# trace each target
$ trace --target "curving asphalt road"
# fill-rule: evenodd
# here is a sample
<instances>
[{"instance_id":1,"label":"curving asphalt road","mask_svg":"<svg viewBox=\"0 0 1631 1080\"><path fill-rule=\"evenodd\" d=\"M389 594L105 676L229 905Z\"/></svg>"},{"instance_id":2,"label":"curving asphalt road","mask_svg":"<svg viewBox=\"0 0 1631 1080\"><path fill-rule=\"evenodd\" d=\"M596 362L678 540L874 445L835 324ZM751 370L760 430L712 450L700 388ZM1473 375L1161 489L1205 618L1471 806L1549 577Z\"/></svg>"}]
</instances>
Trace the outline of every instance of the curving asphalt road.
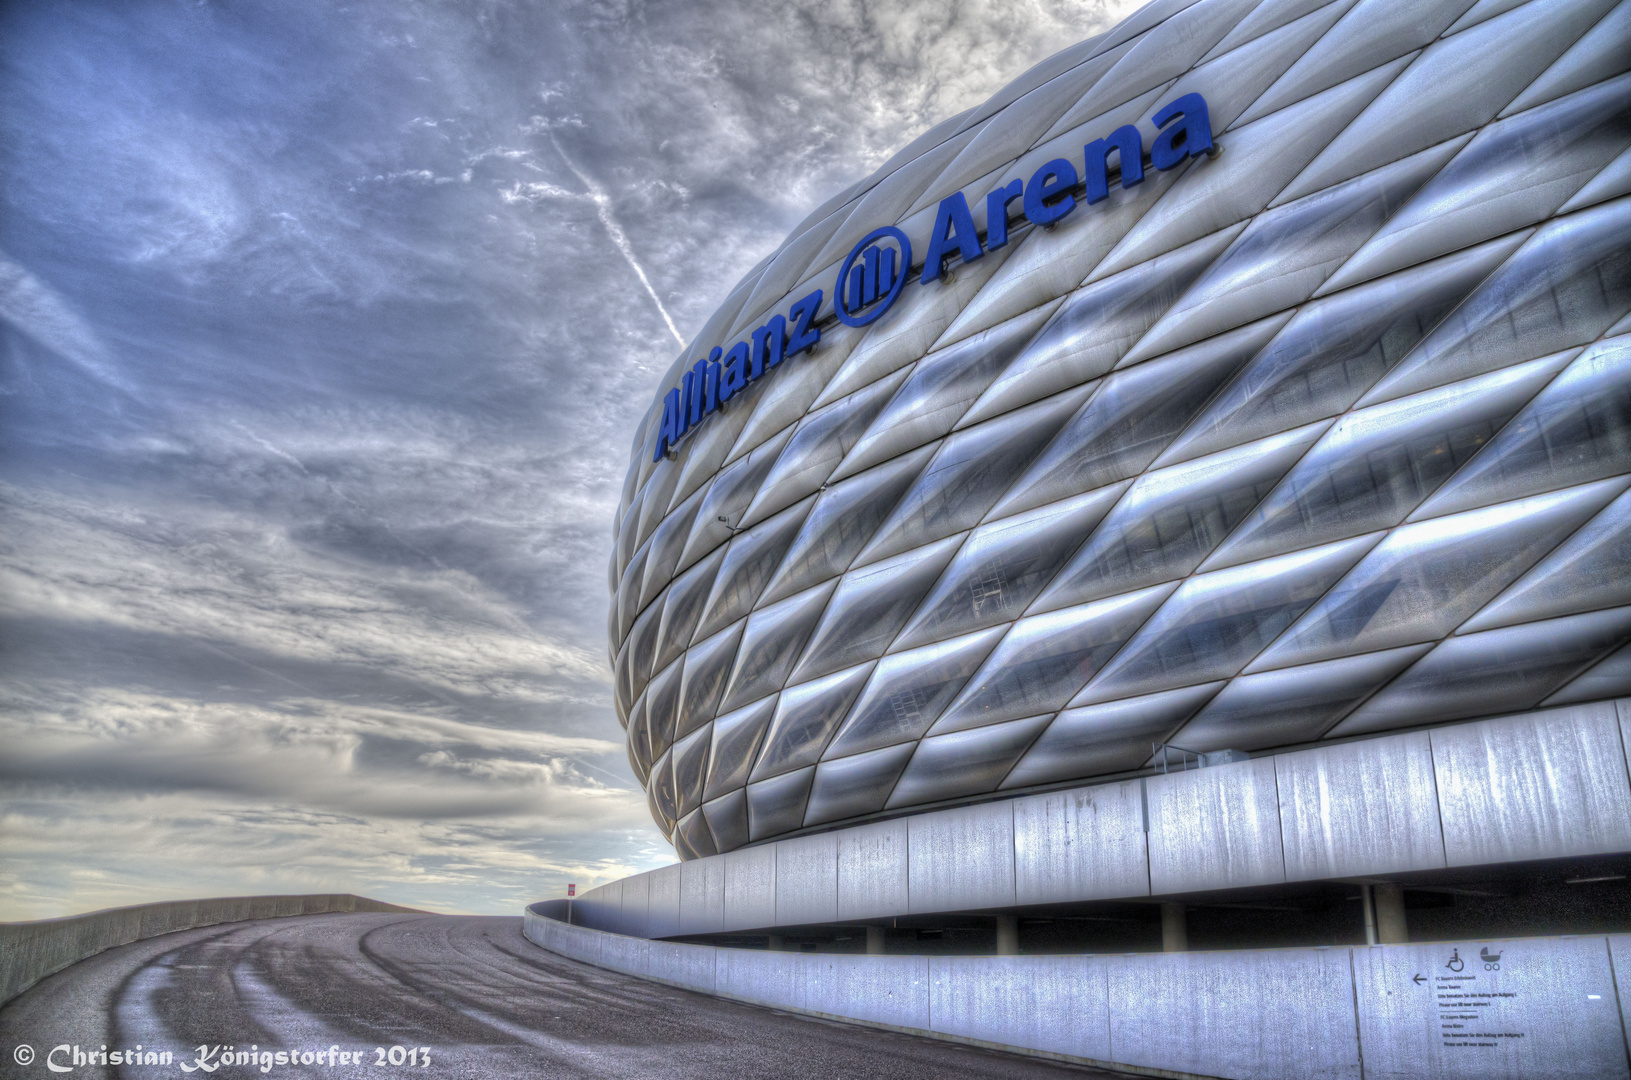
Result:
<instances>
[{"instance_id":1,"label":"curving asphalt road","mask_svg":"<svg viewBox=\"0 0 1631 1080\"><path fill-rule=\"evenodd\" d=\"M740 1078L939 1080L993 1077L1109 1077L1117 1074L805 1017L720 1000L583 965L538 948L522 937L520 918L346 914L274 919L180 932L107 951L47 979L0 1010L0 1077L47 1078L50 1048L171 1050L171 1065L78 1065L68 1076L227 1078L261 1076L385 1079L398 1074L477 1080L500 1077L734 1080ZM199 1044L253 1053L322 1051L324 1065L219 1064L219 1052L206 1060L216 1071L194 1066ZM429 1064L391 1064L390 1048L429 1048ZM18 1044L30 1045L37 1056L25 1067L14 1059ZM57 1065L75 1065L71 1049L51 1057Z\"/></svg>"}]
</instances>

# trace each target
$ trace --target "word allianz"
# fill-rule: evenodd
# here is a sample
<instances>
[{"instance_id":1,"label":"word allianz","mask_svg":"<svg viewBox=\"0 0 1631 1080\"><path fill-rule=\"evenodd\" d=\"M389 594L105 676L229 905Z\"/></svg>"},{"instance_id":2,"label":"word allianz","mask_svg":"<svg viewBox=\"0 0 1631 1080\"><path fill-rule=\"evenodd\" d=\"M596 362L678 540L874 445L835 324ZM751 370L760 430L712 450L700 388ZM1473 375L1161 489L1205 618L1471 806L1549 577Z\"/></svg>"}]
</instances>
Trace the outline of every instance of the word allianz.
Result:
<instances>
[{"instance_id":1,"label":"word allianz","mask_svg":"<svg viewBox=\"0 0 1631 1080\"><path fill-rule=\"evenodd\" d=\"M983 247L964 193L958 191L940 201L919 280L926 285L943 277L946 260L955 256L968 263L1009 243L1009 206L1020 201L1024 218L1038 227L1056 223L1082 203L1093 205L1109 197L1110 155L1116 153L1121 186L1128 189L1144 180L1144 146L1141 132L1131 123L1085 145L1082 170L1063 157L1044 162L1026 181L1016 179L986 194L987 233ZM826 294L818 288L793 303L786 316L775 315L727 350L716 346L666 393L652 460L659 461L694 427L787 359L815 347L821 339L816 321ZM900 229L885 225L861 240L840 267L833 294L835 313L843 323L859 327L876 319L891 305L912 268L911 243ZM1158 130L1149 152L1150 163L1156 170L1171 170L1192 156L1215 153L1207 105L1200 94L1180 96L1155 112L1152 119ZM876 241L891 238L901 250L878 248Z\"/></svg>"}]
</instances>

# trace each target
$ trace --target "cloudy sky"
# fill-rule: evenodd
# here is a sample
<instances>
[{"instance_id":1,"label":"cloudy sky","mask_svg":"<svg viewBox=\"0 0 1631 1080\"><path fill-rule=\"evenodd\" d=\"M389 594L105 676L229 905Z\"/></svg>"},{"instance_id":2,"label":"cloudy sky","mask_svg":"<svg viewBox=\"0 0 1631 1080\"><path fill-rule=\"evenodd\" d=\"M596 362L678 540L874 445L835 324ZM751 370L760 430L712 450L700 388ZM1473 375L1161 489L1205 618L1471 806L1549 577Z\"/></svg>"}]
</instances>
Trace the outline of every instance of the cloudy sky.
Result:
<instances>
[{"instance_id":1,"label":"cloudy sky","mask_svg":"<svg viewBox=\"0 0 1631 1080\"><path fill-rule=\"evenodd\" d=\"M820 201L867 173L929 124L977 103L1034 62L1105 28L1136 5L1122 0L924 0L763 3L365 0L343 4L112 0L0 5L0 844L0 920L39 918L159 898L343 890L440 910L514 912L528 900L673 861L627 765L611 700L605 633L610 530L634 427L661 373L734 283Z\"/></svg>"}]
</instances>

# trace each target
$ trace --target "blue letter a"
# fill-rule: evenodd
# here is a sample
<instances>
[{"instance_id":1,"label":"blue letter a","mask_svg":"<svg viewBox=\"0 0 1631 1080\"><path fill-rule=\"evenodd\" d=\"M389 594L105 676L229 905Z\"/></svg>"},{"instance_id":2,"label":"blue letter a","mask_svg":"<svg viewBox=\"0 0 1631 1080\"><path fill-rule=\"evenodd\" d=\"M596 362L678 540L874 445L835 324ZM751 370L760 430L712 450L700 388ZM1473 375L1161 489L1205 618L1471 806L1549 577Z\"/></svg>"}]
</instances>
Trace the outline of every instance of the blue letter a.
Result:
<instances>
[{"instance_id":1,"label":"blue letter a","mask_svg":"<svg viewBox=\"0 0 1631 1080\"><path fill-rule=\"evenodd\" d=\"M971 262L983 255L969 208L963 194L959 191L947 197L940 202L920 281L926 284L941 277L943 258L954 253L959 254L964 262Z\"/></svg>"}]
</instances>

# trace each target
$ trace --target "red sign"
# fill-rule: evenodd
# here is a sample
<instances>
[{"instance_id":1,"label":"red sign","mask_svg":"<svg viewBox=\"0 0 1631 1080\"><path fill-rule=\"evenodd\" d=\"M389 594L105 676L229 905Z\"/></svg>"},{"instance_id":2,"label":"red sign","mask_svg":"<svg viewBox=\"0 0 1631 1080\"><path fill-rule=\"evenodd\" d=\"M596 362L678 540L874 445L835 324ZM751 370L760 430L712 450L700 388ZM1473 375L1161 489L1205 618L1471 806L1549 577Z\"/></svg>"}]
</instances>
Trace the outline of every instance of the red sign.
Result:
<instances>
[{"instance_id":1,"label":"red sign","mask_svg":"<svg viewBox=\"0 0 1631 1080\"><path fill-rule=\"evenodd\" d=\"M567 896L570 898L575 896L575 883L569 883L567 889Z\"/></svg>"}]
</instances>

